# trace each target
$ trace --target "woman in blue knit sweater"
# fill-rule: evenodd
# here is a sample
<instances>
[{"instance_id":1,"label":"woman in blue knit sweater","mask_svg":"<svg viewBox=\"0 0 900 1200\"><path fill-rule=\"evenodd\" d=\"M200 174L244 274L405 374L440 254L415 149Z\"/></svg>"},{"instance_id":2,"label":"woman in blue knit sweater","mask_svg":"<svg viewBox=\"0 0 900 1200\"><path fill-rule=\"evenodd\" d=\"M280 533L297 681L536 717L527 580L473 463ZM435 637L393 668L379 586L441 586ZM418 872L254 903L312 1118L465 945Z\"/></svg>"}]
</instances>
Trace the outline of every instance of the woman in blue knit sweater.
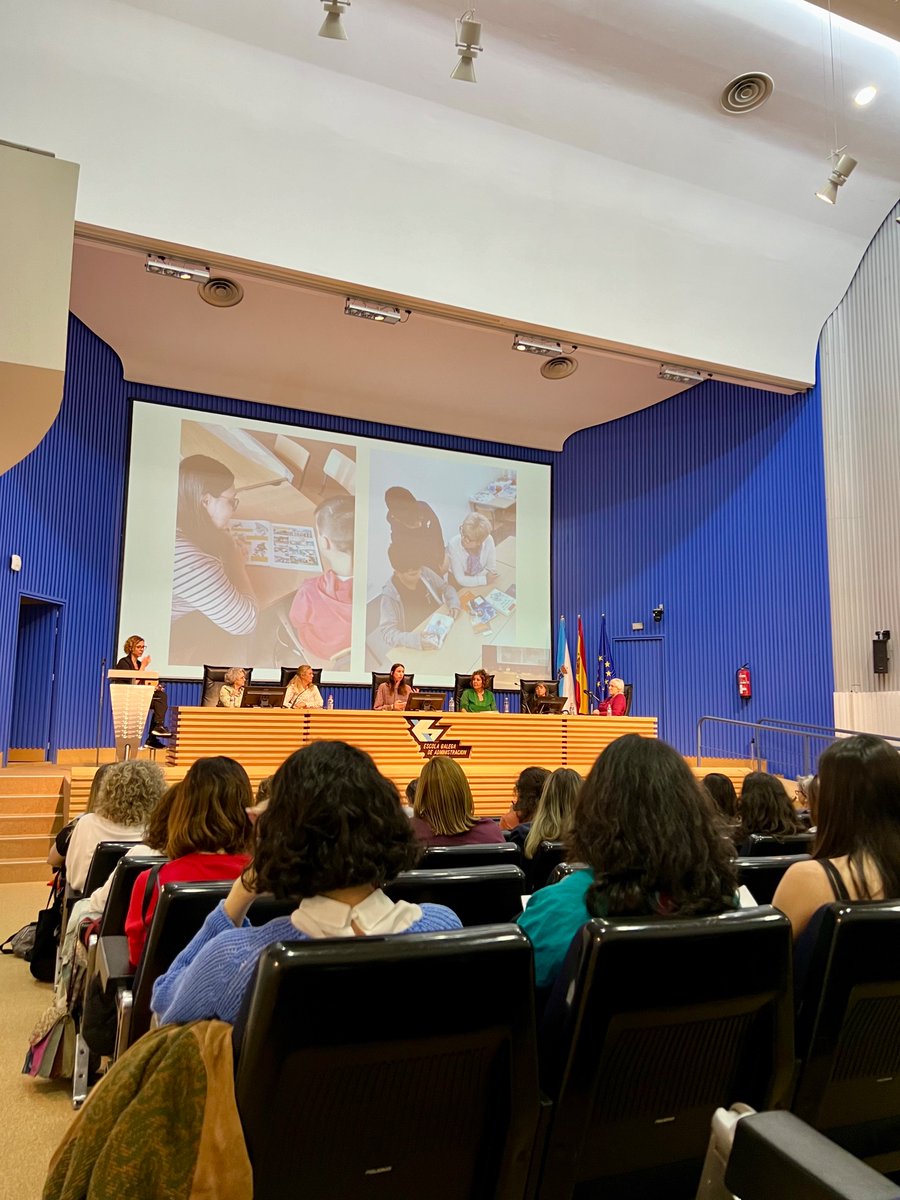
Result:
<instances>
[{"instance_id":1,"label":"woman in blue knit sweater","mask_svg":"<svg viewBox=\"0 0 900 1200\"><path fill-rule=\"evenodd\" d=\"M343 742L317 742L292 754L274 775L270 803L258 819L254 862L206 920L200 931L153 986L152 1007L161 1023L181 1023L209 1017L235 1023L261 951L277 941L445 931L462 927L456 915L445 906L391 901L381 889L401 871L413 867L420 853L392 782L383 777L368 754ZM293 914L252 928L245 917L256 894L266 892L298 902Z\"/></svg>"}]
</instances>

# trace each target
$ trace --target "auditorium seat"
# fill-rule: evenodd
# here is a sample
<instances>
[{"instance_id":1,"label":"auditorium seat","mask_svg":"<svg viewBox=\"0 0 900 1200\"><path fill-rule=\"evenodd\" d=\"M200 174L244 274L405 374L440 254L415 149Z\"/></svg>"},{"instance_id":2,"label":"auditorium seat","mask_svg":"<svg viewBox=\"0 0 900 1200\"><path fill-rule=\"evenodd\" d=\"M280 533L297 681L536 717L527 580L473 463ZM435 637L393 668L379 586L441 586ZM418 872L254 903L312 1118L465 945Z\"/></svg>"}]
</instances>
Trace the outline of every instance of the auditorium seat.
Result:
<instances>
[{"instance_id":1,"label":"auditorium seat","mask_svg":"<svg viewBox=\"0 0 900 1200\"><path fill-rule=\"evenodd\" d=\"M809 860L809 855L805 854L785 855L750 857L739 857L735 863L737 870L739 884L746 886L758 904L770 904L778 885L787 869L795 863Z\"/></svg>"},{"instance_id":2,"label":"auditorium seat","mask_svg":"<svg viewBox=\"0 0 900 1200\"><path fill-rule=\"evenodd\" d=\"M550 877L557 866L563 862L566 852L565 842L546 840L541 843L532 860L525 860L525 868L532 892L539 890L550 882Z\"/></svg>"},{"instance_id":3,"label":"auditorium seat","mask_svg":"<svg viewBox=\"0 0 900 1200\"><path fill-rule=\"evenodd\" d=\"M809 832L802 832L778 838L766 835L751 835L739 848L739 853L745 857L796 855L808 853L815 836Z\"/></svg>"},{"instance_id":4,"label":"auditorium seat","mask_svg":"<svg viewBox=\"0 0 900 1200\"><path fill-rule=\"evenodd\" d=\"M791 1108L797 1115L850 1152L884 1173L900 1171L900 901L832 903L822 910L798 1007L797 1051L801 1064Z\"/></svg>"},{"instance_id":5,"label":"auditorium seat","mask_svg":"<svg viewBox=\"0 0 900 1200\"><path fill-rule=\"evenodd\" d=\"M626 702L625 715L627 716L631 714L633 698L633 684L626 682L623 685L623 692Z\"/></svg>"},{"instance_id":6,"label":"auditorium seat","mask_svg":"<svg viewBox=\"0 0 900 1200\"><path fill-rule=\"evenodd\" d=\"M77 892L67 887L63 899L61 914L60 945L64 939L70 913L73 905L79 900L91 894L106 883L121 858L138 843L139 839L129 841L107 841L98 843L95 847L87 873L83 891Z\"/></svg>"},{"instance_id":7,"label":"auditorium seat","mask_svg":"<svg viewBox=\"0 0 900 1200\"><path fill-rule=\"evenodd\" d=\"M384 890L392 900L406 900L417 904L430 903L445 905L456 913L464 927L495 924L514 920L522 911L522 896L526 889L525 874L516 865L501 865L445 870L415 870L401 873L394 881L386 885Z\"/></svg>"},{"instance_id":8,"label":"auditorium seat","mask_svg":"<svg viewBox=\"0 0 900 1200\"><path fill-rule=\"evenodd\" d=\"M420 869L451 869L508 864L515 866L521 866L521 854L518 846L510 842L453 846L429 846L425 848L423 856L418 865Z\"/></svg>"},{"instance_id":9,"label":"auditorium seat","mask_svg":"<svg viewBox=\"0 0 900 1200\"><path fill-rule=\"evenodd\" d=\"M371 702L374 707L377 691L381 684L390 682L391 676L389 672L373 672L371 673L372 683ZM414 687L414 673L406 673L403 681L411 687Z\"/></svg>"},{"instance_id":10,"label":"auditorium seat","mask_svg":"<svg viewBox=\"0 0 900 1200\"><path fill-rule=\"evenodd\" d=\"M225 666L214 666L205 664L203 670L201 697L201 707L216 707L218 703L220 690L225 681L225 674L237 664L232 664ZM241 667L245 674L245 684L250 685L252 677L252 667Z\"/></svg>"},{"instance_id":11,"label":"auditorium seat","mask_svg":"<svg viewBox=\"0 0 900 1200\"><path fill-rule=\"evenodd\" d=\"M261 955L253 988L245 1005L236 1075L236 1096L252 1166L254 1200L279 1200L295 1194L351 1200L473 1200L477 1197L519 1200L524 1193L539 1109L535 1048L532 950L526 936L513 925L443 933L275 944Z\"/></svg>"},{"instance_id":12,"label":"auditorium seat","mask_svg":"<svg viewBox=\"0 0 900 1200\"><path fill-rule=\"evenodd\" d=\"M545 1009L539 1036L542 1091L553 1101L537 1187L539 1200L568 1200L571 1195L634 1200L691 1197L695 1194L715 1109L740 1100L760 1110L787 1102L794 1063L791 991L791 928L785 916L766 906L703 918L592 920L577 935Z\"/></svg>"},{"instance_id":13,"label":"auditorium seat","mask_svg":"<svg viewBox=\"0 0 900 1200\"><path fill-rule=\"evenodd\" d=\"M472 673L455 673L454 698L455 708L458 712L460 708L462 694L466 689L471 687ZM494 680L494 675L484 672L486 679L486 689L493 692Z\"/></svg>"}]
</instances>

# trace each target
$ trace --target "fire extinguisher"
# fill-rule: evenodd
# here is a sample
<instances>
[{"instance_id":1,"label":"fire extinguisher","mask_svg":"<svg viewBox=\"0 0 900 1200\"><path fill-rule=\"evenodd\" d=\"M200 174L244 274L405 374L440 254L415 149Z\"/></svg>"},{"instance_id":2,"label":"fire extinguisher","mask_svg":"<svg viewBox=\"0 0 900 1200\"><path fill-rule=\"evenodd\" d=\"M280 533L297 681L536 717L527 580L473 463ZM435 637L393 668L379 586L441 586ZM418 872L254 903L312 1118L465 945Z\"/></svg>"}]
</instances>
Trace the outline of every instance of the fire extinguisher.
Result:
<instances>
[{"instance_id":1,"label":"fire extinguisher","mask_svg":"<svg viewBox=\"0 0 900 1200\"><path fill-rule=\"evenodd\" d=\"M750 670L748 664L745 664L737 670L736 675L737 690L740 698L745 699L752 697L752 683Z\"/></svg>"}]
</instances>

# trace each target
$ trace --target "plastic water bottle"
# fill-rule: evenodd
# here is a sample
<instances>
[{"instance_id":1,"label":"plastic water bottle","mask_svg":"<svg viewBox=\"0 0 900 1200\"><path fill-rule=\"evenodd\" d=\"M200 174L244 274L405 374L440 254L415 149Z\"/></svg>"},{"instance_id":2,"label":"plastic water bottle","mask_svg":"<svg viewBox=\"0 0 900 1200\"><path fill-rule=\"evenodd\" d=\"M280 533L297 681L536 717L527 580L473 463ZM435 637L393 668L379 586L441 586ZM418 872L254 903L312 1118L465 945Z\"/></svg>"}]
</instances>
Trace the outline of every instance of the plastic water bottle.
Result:
<instances>
[{"instance_id":1,"label":"plastic water bottle","mask_svg":"<svg viewBox=\"0 0 900 1200\"><path fill-rule=\"evenodd\" d=\"M509 700L508 696L504 698L504 702L503 709L504 713L509 713L510 709Z\"/></svg>"},{"instance_id":2,"label":"plastic water bottle","mask_svg":"<svg viewBox=\"0 0 900 1200\"><path fill-rule=\"evenodd\" d=\"M327 709L330 711L334 709L334 701L333 694L329 693L327 699Z\"/></svg>"},{"instance_id":3,"label":"plastic water bottle","mask_svg":"<svg viewBox=\"0 0 900 1200\"><path fill-rule=\"evenodd\" d=\"M451 694L449 698L448 711L452 712L455 711L455 697Z\"/></svg>"}]
</instances>

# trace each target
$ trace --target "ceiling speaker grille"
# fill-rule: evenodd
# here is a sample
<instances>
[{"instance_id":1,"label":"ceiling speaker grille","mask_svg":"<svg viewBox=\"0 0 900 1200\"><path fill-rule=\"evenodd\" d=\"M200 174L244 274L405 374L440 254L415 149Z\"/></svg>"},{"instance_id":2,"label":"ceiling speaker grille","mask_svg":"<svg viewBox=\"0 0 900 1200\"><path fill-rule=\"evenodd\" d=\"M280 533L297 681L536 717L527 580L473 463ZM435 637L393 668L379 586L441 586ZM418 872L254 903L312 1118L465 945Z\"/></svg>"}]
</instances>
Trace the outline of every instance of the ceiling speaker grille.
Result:
<instances>
[{"instance_id":1,"label":"ceiling speaker grille","mask_svg":"<svg viewBox=\"0 0 900 1200\"><path fill-rule=\"evenodd\" d=\"M223 278L213 278L198 286L200 297L207 303L216 307L229 307L239 304L243 298L244 292L241 285L229 279Z\"/></svg>"},{"instance_id":2,"label":"ceiling speaker grille","mask_svg":"<svg viewBox=\"0 0 900 1200\"><path fill-rule=\"evenodd\" d=\"M764 104L772 93L774 86L772 78L763 72L755 72L741 75L730 82L724 89L720 98L721 107L726 112L733 115L742 115L755 110Z\"/></svg>"}]
</instances>

